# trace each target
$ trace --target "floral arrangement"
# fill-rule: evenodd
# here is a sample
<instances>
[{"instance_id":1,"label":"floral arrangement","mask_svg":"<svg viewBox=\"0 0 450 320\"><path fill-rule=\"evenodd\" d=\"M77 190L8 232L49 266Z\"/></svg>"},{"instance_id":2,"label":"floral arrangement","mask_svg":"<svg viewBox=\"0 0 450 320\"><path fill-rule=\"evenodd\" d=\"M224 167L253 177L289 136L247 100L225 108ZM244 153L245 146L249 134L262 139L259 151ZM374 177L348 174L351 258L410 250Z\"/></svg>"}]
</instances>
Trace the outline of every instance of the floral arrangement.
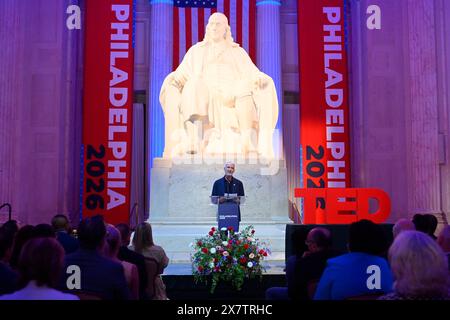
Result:
<instances>
[{"instance_id":1,"label":"floral arrangement","mask_svg":"<svg viewBox=\"0 0 450 320\"><path fill-rule=\"evenodd\" d=\"M210 292L213 293L220 280L230 282L235 289L241 290L244 280L258 276L261 278L262 274L265 269L261 262L270 252L265 243L261 243L254 236L255 231L253 226L248 226L240 232L236 233L232 227L224 228L218 230L213 226L207 236L197 239L192 245L196 251L191 255L192 265L192 270L194 277L196 283L201 282L208 284L208 280L211 280L211 288Z\"/></svg>"}]
</instances>

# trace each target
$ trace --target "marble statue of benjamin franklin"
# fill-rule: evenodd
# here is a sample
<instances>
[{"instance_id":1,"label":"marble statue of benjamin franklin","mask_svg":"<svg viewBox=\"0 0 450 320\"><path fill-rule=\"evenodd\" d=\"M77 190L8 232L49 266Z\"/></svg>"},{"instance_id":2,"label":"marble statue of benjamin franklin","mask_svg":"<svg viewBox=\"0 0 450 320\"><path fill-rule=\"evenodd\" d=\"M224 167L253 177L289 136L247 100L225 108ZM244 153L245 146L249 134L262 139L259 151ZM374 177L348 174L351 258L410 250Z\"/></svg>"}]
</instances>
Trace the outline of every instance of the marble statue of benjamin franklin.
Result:
<instances>
[{"instance_id":1,"label":"marble statue of benjamin franklin","mask_svg":"<svg viewBox=\"0 0 450 320\"><path fill-rule=\"evenodd\" d=\"M165 143L164 158L173 158L186 153L256 155L261 158L272 159L274 155L272 139L278 116L278 102L273 80L267 75L259 71L253 63L245 50L233 41L227 18L223 13L214 13L209 17L204 40L192 46L187 52L178 68L164 79L160 94L160 100L165 116Z\"/></svg>"}]
</instances>

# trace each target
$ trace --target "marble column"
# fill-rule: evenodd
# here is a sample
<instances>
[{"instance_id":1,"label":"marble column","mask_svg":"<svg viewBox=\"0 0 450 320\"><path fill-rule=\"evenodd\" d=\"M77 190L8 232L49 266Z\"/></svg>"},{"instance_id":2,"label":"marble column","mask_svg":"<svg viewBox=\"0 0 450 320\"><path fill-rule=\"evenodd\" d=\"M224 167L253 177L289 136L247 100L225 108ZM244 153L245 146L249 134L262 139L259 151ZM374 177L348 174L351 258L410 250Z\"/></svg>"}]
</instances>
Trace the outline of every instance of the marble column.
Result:
<instances>
[{"instance_id":1,"label":"marble column","mask_svg":"<svg viewBox=\"0 0 450 320\"><path fill-rule=\"evenodd\" d=\"M351 161L352 187L362 187L367 185L367 180L371 177L367 177L366 170L367 165L366 160L367 156L365 150L367 126L363 124L366 119L366 113L369 107L365 100L367 95L367 80L368 76L367 57L367 49L369 45L367 42L367 33L364 27L365 20L364 18L365 6L358 0L352 0L351 5L351 21L352 31L351 46L349 52L349 71L350 77L349 86L351 89L351 95L349 95L352 117L351 132L350 136L351 142L351 151L352 157Z\"/></svg>"},{"instance_id":2,"label":"marble column","mask_svg":"<svg viewBox=\"0 0 450 320\"><path fill-rule=\"evenodd\" d=\"M278 131L278 140L276 134L274 137L274 148L276 156L282 158L283 151L282 148L282 123L283 95L282 84L281 61L280 28L280 12L281 0L259 0L256 2L257 10L257 65L260 70L270 76L274 81L278 97L279 107L278 121L276 127Z\"/></svg>"},{"instance_id":3,"label":"marble column","mask_svg":"<svg viewBox=\"0 0 450 320\"><path fill-rule=\"evenodd\" d=\"M288 205L289 213L289 218L296 223L300 223L301 221L302 204L299 198L295 198L295 188L298 188L302 186L302 181L301 160L299 156L300 154L299 117L299 104L285 104L285 115L283 124L285 132L285 138L284 142L286 143L285 152L287 173L288 191L289 207Z\"/></svg>"},{"instance_id":4,"label":"marble column","mask_svg":"<svg viewBox=\"0 0 450 320\"><path fill-rule=\"evenodd\" d=\"M163 80L172 70L173 26L173 1L169 0L150 0L150 39L149 43L150 49L149 78L149 83L147 113L147 142L148 148L147 157L147 194L150 194L151 169L153 166L153 159L156 157L162 157L164 148L165 131L164 116L159 100L159 95ZM146 212L149 212L151 198L147 198Z\"/></svg>"},{"instance_id":5,"label":"marble column","mask_svg":"<svg viewBox=\"0 0 450 320\"><path fill-rule=\"evenodd\" d=\"M19 1L5 0L0 2L1 39L2 51L0 82L0 150L1 155L0 168L0 201L11 202L13 210L13 218L23 223L48 223L53 215L62 213L74 218L72 222L77 223L79 196L79 153L81 138L81 104L77 97L81 90L78 85L76 71L78 49L76 44L81 34L81 30L68 30L65 26L65 9L71 4L79 4L76 0L36 2L34 6Z\"/></svg>"},{"instance_id":6,"label":"marble column","mask_svg":"<svg viewBox=\"0 0 450 320\"><path fill-rule=\"evenodd\" d=\"M409 94L410 100L407 121L410 125L407 136L409 153L408 170L408 186L409 210L410 215L417 213L441 213L440 196L441 192L440 187L438 146L438 105L437 98L438 94L437 77L435 17L435 6L434 1L424 0L409 0L407 4L408 34L409 45L407 49L409 53Z\"/></svg>"},{"instance_id":7,"label":"marble column","mask_svg":"<svg viewBox=\"0 0 450 320\"><path fill-rule=\"evenodd\" d=\"M436 0L435 3L436 20L437 50L438 87L439 93L438 97L439 137L440 147L441 190L442 210L444 213L441 219L441 225L447 225L450 221L450 150L448 140L450 136L450 76L450 31L448 27L448 21L450 21L450 3L445 0Z\"/></svg>"},{"instance_id":8,"label":"marble column","mask_svg":"<svg viewBox=\"0 0 450 320\"><path fill-rule=\"evenodd\" d=\"M20 52L20 48L23 44L23 17L20 9L21 5L14 0L5 0L0 2L0 19L2 27L0 29L0 35L2 51L2 57L0 61L0 102L0 205L6 202L13 204L14 189L16 170L14 170L16 161L15 142L18 106L21 96L15 89L19 84L22 66L19 63L21 57ZM0 223L7 219L7 210L2 209L0 217ZM13 218L17 219L14 211Z\"/></svg>"},{"instance_id":9,"label":"marble column","mask_svg":"<svg viewBox=\"0 0 450 320\"><path fill-rule=\"evenodd\" d=\"M440 212L439 201L441 191L439 187L438 126L436 75L439 69L436 64L436 32L434 23L435 13L432 1L401 1L379 0L375 2L368 0L354 0L350 2L352 15L350 45L351 123L352 183L354 187L371 188L380 188L389 194L393 206L389 222L395 222L400 218L409 217L418 212ZM366 26L366 8L372 4L378 4L382 12L382 26L380 30L369 30ZM424 4L429 8L424 10Z\"/></svg>"},{"instance_id":10,"label":"marble column","mask_svg":"<svg viewBox=\"0 0 450 320\"><path fill-rule=\"evenodd\" d=\"M173 1L165 0L150 0L151 7L150 28L150 79L148 97L148 111L148 136L150 156L148 163L151 169L153 157L161 157L164 149L164 139L165 135L164 126L164 115L159 100L159 95L163 80L172 70L173 25Z\"/></svg>"},{"instance_id":11,"label":"marble column","mask_svg":"<svg viewBox=\"0 0 450 320\"><path fill-rule=\"evenodd\" d=\"M86 13L82 11L81 30L69 30L64 27L61 34L62 40L60 47L62 60L61 67L62 72L60 89L61 93L60 104L61 112L59 125L59 129L61 138L59 142L59 163L61 164L59 169L57 213L62 213L67 215L74 226L78 224L79 219L81 218L80 199L81 184L80 179L81 168L80 163L80 155L82 140L82 121L83 73L79 71L82 68L84 59L84 34L83 30L84 24L83 15ZM61 7L64 9L71 5L79 5L83 11L85 4L85 0L64 0Z\"/></svg>"}]
</instances>

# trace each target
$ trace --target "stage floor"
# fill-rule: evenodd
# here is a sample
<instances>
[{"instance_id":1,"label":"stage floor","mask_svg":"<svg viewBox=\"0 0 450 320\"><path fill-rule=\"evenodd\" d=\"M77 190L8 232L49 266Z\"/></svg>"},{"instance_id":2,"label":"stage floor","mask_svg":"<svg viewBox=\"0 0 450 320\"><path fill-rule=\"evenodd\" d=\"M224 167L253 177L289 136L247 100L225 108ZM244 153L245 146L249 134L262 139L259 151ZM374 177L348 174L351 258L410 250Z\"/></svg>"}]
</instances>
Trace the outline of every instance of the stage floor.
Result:
<instances>
[{"instance_id":1,"label":"stage floor","mask_svg":"<svg viewBox=\"0 0 450 320\"><path fill-rule=\"evenodd\" d=\"M177 273L188 268L190 271L191 260L191 256L193 249L190 245L198 239L207 235L214 223L197 223L193 224L168 222L164 223L160 223L152 222L153 238L156 244L163 247L169 259L169 266L174 265L175 270L173 274L186 274L184 273ZM248 225L253 225L256 231L255 236L261 244L265 243L270 250L270 254L263 261L272 263L268 266L279 265L283 265L285 261L285 252L286 224L275 222L254 222L242 222L241 229Z\"/></svg>"},{"instance_id":2,"label":"stage floor","mask_svg":"<svg viewBox=\"0 0 450 320\"><path fill-rule=\"evenodd\" d=\"M169 264L164 271L163 276L181 275L192 275L192 268L190 263L169 263ZM263 274L272 275L284 275L285 273L284 268L285 270L285 265L284 261L274 260L269 260L264 262L264 267L265 265L266 270Z\"/></svg>"}]
</instances>

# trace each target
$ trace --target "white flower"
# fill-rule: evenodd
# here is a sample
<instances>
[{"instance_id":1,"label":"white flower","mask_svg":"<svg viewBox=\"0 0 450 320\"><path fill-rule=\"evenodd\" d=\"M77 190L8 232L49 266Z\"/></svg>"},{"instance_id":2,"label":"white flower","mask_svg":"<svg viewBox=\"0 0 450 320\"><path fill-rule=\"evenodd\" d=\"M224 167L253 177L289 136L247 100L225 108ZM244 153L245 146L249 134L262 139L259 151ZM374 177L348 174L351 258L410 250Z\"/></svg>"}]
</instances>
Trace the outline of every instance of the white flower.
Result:
<instances>
[{"instance_id":1,"label":"white flower","mask_svg":"<svg viewBox=\"0 0 450 320\"><path fill-rule=\"evenodd\" d=\"M227 241L223 241L222 244L223 246L227 246L228 244L228 242Z\"/></svg>"},{"instance_id":2,"label":"white flower","mask_svg":"<svg viewBox=\"0 0 450 320\"><path fill-rule=\"evenodd\" d=\"M191 249L194 245L194 243L192 241L189 245L190 248L191 246Z\"/></svg>"},{"instance_id":3,"label":"white flower","mask_svg":"<svg viewBox=\"0 0 450 320\"><path fill-rule=\"evenodd\" d=\"M227 231L227 228L225 227L223 227L219 230L223 231Z\"/></svg>"},{"instance_id":4,"label":"white flower","mask_svg":"<svg viewBox=\"0 0 450 320\"><path fill-rule=\"evenodd\" d=\"M255 256L252 252L249 256L250 259L253 259Z\"/></svg>"},{"instance_id":5,"label":"white flower","mask_svg":"<svg viewBox=\"0 0 450 320\"><path fill-rule=\"evenodd\" d=\"M226 251L224 251L223 254L223 256L227 256L230 254Z\"/></svg>"},{"instance_id":6,"label":"white flower","mask_svg":"<svg viewBox=\"0 0 450 320\"><path fill-rule=\"evenodd\" d=\"M210 251L213 255L214 254L216 253L216 249L215 248L211 248Z\"/></svg>"},{"instance_id":7,"label":"white flower","mask_svg":"<svg viewBox=\"0 0 450 320\"><path fill-rule=\"evenodd\" d=\"M209 265L210 268L214 268L214 262L210 262Z\"/></svg>"},{"instance_id":8,"label":"white flower","mask_svg":"<svg viewBox=\"0 0 450 320\"><path fill-rule=\"evenodd\" d=\"M251 242L254 242L255 240L255 239L251 237L247 237L247 240Z\"/></svg>"},{"instance_id":9,"label":"white flower","mask_svg":"<svg viewBox=\"0 0 450 320\"><path fill-rule=\"evenodd\" d=\"M247 265L250 269L251 268L253 267L253 263L252 262L248 262Z\"/></svg>"}]
</instances>

